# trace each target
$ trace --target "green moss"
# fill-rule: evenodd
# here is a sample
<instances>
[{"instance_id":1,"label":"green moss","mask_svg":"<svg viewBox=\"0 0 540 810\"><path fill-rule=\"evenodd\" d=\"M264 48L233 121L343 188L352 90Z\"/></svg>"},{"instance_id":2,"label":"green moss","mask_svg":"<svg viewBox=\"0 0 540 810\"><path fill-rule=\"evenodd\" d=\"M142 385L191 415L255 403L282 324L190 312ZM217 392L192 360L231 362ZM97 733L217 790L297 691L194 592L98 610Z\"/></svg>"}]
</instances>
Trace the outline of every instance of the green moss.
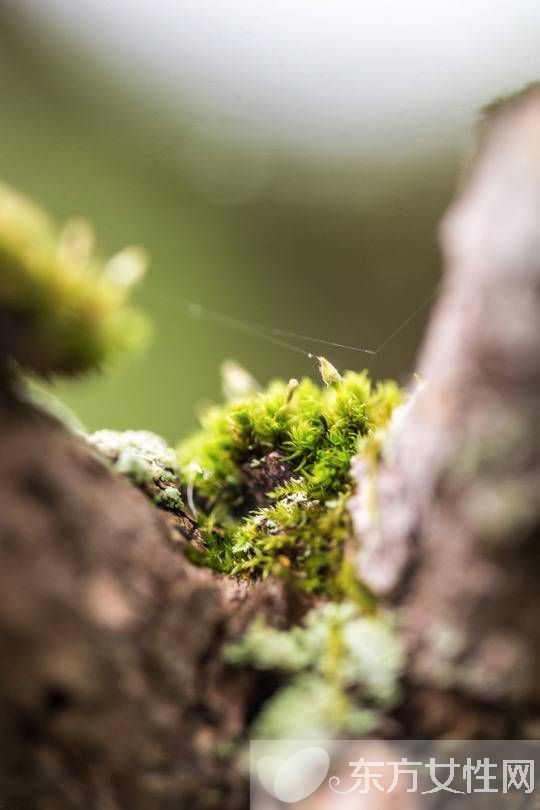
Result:
<instances>
[{"instance_id":1,"label":"green moss","mask_svg":"<svg viewBox=\"0 0 540 810\"><path fill-rule=\"evenodd\" d=\"M379 712L393 707L399 699L399 682L405 663L404 653L391 619L386 616L366 617L361 615L358 606L348 600L340 604L330 603L308 612L303 625L287 631L275 630L260 619L253 622L240 642L225 649L226 660L233 665L249 665L259 669L280 671L288 676L287 683L265 704L252 729L252 735L264 738L299 737L307 736L324 737L340 732L366 734L373 728Z\"/></svg>"},{"instance_id":2,"label":"green moss","mask_svg":"<svg viewBox=\"0 0 540 810\"><path fill-rule=\"evenodd\" d=\"M348 575L343 562L343 543L350 533L349 515L346 506L351 486L349 474L351 458L361 450L362 442L387 424L392 411L402 398L398 387L390 382L372 385L366 372L331 373L324 367L326 385L321 388L309 379L288 382L276 380L266 390L211 408L202 417L202 430L180 445L179 457L184 483L193 497L206 543L206 552L197 554L196 560L227 574L252 576L283 575L308 592L323 593L335 597L345 594L361 599L368 598L357 581ZM267 503L255 509L247 470L255 475L267 462L270 453L278 454L290 472L267 493Z\"/></svg>"},{"instance_id":3,"label":"green moss","mask_svg":"<svg viewBox=\"0 0 540 810\"><path fill-rule=\"evenodd\" d=\"M118 349L128 347L139 342L148 330L146 322L138 313L125 306L129 290L144 270L146 259L139 249L128 248L105 263L94 255L92 229L84 220L72 220L60 229L42 209L6 185L0 184L0 306L9 319L12 342L8 349L15 360L24 367L43 374L80 372L103 363Z\"/></svg>"}]
</instances>

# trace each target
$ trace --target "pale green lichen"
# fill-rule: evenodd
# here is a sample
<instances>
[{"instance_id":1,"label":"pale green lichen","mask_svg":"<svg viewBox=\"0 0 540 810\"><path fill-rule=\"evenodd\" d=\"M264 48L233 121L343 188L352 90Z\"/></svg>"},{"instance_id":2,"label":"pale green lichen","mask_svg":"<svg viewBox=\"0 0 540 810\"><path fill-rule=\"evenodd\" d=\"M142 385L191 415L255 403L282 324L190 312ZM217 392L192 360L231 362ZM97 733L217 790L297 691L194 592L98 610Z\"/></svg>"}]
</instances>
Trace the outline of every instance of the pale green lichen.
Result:
<instances>
[{"instance_id":1,"label":"pale green lichen","mask_svg":"<svg viewBox=\"0 0 540 810\"><path fill-rule=\"evenodd\" d=\"M405 664L404 651L396 633L393 620L387 616L362 616L356 604L346 601L340 604L328 603L309 612L303 624L282 632L271 627L261 619L254 620L239 643L230 646L225 650L226 660L231 664L281 672L288 674L288 682L265 704L252 729L252 735L268 738L314 736L331 736L338 732L365 734L373 727L381 710L388 710L398 702L400 694L399 683Z\"/></svg>"},{"instance_id":2,"label":"pale green lichen","mask_svg":"<svg viewBox=\"0 0 540 810\"><path fill-rule=\"evenodd\" d=\"M400 388L390 382L372 385L366 372L329 373L325 365L326 386L321 388L308 378L293 384L278 380L271 383L266 390L209 409L202 417L202 431L180 444L179 455L183 481L197 509L207 551L196 555L197 561L224 573L257 577L277 574L288 577L296 585L310 592L339 596L347 583L360 595L361 585L348 576L343 563L343 544L350 533L350 521L346 505L351 490L350 461L361 449L362 441L387 424L393 409L401 400ZM279 455L291 473L267 492L267 505L254 509L252 492L246 482L246 469L255 471L265 465L271 453Z\"/></svg>"},{"instance_id":3,"label":"pale green lichen","mask_svg":"<svg viewBox=\"0 0 540 810\"><path fill-rule=\"evenodd\" d=\"M157 505L170 511L179 512L184 508L180 488L178 464L175 451L167 446L166 442L158 436L148 431L129 431L121 432L109 430L100 430L86 437L91 446L110 464L116 472L124 476L135 485L145 489Z\"/></svg>"},{"instance_id":4,"label":"pale green lichen","mask_svg":"<svg viewBox=\"0 0 540 810\"><path fill-rule=\"evenodd\" d=\"M146 260L139 248L128 248L105 263L93 252L93 234L89 224L82 220L71 220L61 229L33 202L4 184L0 184L0 306L9 320L12 339L8 349L14 360L24 367L43 374L80 372L103 363L118 349L138 344L147 333L147 322L140 314L126 306L129 290L143 272ZM16 339L19 327L24 339Z\"/></svg>"},{"instance_id":5,"label":"pale green lichen","mask_svg":"<svg viewBox=\"0 0 540 810\"><path fill-rule=\"evenodd\" d=\"M159 491L154 497L155 504L171 511L178 511L182 510L184 505L182 497L178 488L174 486L166 486L164 489Z\"/></svg>"}]
</instances>

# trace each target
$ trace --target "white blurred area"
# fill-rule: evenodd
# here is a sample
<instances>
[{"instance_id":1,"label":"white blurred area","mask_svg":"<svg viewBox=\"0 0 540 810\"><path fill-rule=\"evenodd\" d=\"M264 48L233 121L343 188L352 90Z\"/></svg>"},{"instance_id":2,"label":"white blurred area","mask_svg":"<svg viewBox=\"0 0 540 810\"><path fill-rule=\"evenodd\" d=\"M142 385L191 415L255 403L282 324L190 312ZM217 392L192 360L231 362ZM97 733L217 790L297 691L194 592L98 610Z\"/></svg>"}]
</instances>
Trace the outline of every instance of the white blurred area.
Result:
<instances>
[{"instance_id":1,"label":"white blurred area","mask_svg":"<svg viewBox=\"0 0 540 810\"><path fill-rule=\"evenodd\" d=\"M256 141L258 149L248 152L255 175L265 171L259 155L279 146L330 158L402 159L425 150L439 150L461 142L477 109L493 97L510 92L540 75L540 2L534 0L228 0L15 0L15 8L39 30L58 29L72 40L80 40L88 50L151 99L163 103L195 122L194 141L212 144L214 138L227 140L233 150L235 139Z\"/></svg>"}]
</instances>

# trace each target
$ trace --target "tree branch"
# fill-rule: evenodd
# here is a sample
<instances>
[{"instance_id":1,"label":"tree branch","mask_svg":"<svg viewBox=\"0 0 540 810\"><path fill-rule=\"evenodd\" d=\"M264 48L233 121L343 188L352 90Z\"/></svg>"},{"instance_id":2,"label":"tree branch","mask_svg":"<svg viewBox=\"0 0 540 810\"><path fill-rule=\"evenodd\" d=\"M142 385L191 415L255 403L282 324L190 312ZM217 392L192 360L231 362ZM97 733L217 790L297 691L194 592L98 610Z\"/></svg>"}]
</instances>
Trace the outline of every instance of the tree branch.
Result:
<instances>
[{"instance_id":1,"label":"tree branch","mask_svg":"<svg viewBox=\"0 0 540 810\"><path fill-rule=\"evenodd\" d=\"M443 288L418 363L420 383L392 436L375 484L378 506L376 521L365 508L365 494L371 483L363 462L356 466L358 492L351 509L362 545L358 555L359 573L379 595L400 607L410 659L409 674L413 683L426 689L449 690L463 697L519 711L540 700L540 597L538 587L540 572L540 193L540 88L536 86L488 111L482 126L479 149L459 192L442 221L441 241L446 267ZM457 722L455 710L446 719L448 723Z\"/></svg>"}]
</instances>

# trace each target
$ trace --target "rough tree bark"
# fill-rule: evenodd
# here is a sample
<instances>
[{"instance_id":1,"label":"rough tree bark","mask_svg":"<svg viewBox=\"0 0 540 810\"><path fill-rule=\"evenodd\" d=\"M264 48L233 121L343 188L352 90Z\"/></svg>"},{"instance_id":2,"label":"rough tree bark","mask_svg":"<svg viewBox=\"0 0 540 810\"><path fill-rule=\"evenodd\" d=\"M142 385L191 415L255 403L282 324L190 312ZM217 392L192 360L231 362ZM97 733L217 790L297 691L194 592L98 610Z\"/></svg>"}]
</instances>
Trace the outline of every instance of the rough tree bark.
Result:
<instances>
[{"instance_id":1,"label":"rough tree bark","mask_svg":"<svg viewBox=\"0 0 540 810\"><path fill-rule=\"evenodd\" d=\"M245 778L219 757L219 746L241 732L272 684L267 678L230 669L221 661L222 644L238 635L256 612L285 627L302 609L301 600L277 581L249 587L190 564L183 553L183 540L173 517L154 508L142 493L114 475L93 456L84 442L44 415L6 397L0 404L0 552L0 797L8 808L95 808L240 807L245 805Z\"/></svg>"},{"instance_id":2,"label":"rough tree bark","mask_svg":"<svg viewBox=\"0 0 540 810\"><path fill-rule=\"evenodd\" d=\"M408 718L418 733L470 736L538 733L535 717L540 697L540 343L540 88L536 86L486 112L478 152L441 226L441 243L446 265L443 287L419 360L418 371L421 382L390 443L387 458L377 477L378 521L370 520L362 495L370 481L361 461L357 465L358 495L351 508L362 541L358 557L359 573L379 596L400 607L409 655L410 698Z\"/></svg>"},{"instance_id":3,"label":"rough tree bark","mask_svg":"<svg viewBox=\"0 0 540 810\"><path fill-rule=\"evenodd\" d=\"M228 669L221 656L224 641L236 636L260 610L283 627L301 616L307 604L278 581L248 585L221 578L186 561L180 527L149 503L142 494L109 472L77 437L12 396L6 375L2 375L0 412L0 797L8 808L97 808L242 807L246 805L245 780L229 762L219 760L219 745L245 730L252 714L276 685L269 676ZM540 633L538 621L540 434L540 90L531 90L495 113L466 184L445 219L441 233L449 272L418 366L424 383L394 434L390 454L376 477L379 519L376 525L363 507L365 489L374 483L361 464L357 464L358 494L352 509L362 542L360 573L380 597L400 607L411 664L398 732L472 736L523 733L539 699Z\"/></svg>"}]
</instances>

